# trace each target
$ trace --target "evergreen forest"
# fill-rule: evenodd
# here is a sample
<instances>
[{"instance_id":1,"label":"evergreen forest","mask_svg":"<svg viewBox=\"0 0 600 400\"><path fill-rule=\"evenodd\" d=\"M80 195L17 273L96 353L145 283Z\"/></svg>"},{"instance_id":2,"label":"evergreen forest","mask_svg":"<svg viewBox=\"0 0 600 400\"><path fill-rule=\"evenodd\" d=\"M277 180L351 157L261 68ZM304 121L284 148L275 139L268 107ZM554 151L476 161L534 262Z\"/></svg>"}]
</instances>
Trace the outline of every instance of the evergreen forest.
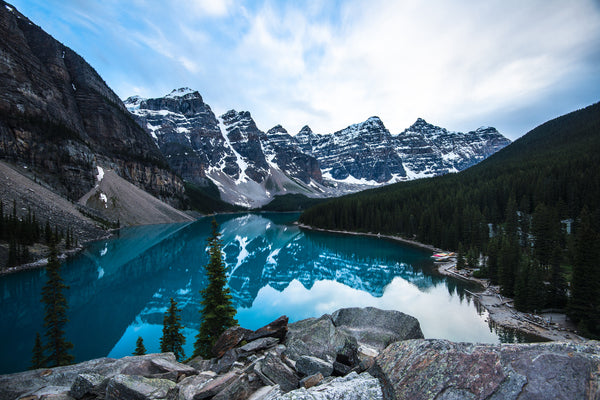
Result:
<instances>
[{"instance_id":1,"label":"evergreen forest","mask_svg":"<svg viewBox=\"0 0 600 400\"><path fill-rule=\"evenodd\" d=\"M477 274L501 286L502 293L515 299L515 307L524 311L538 311L546 309L566 309L572 320L578 324L581 333L590 337L600 337L600 180L600 102L588 107L546 122L479 164L459 173L395 184L342 197L315 206L302 213L300 223L321 228L396 235L448 250L459 251L460 264L478 268Z\"/></svg>"}]
</instances>

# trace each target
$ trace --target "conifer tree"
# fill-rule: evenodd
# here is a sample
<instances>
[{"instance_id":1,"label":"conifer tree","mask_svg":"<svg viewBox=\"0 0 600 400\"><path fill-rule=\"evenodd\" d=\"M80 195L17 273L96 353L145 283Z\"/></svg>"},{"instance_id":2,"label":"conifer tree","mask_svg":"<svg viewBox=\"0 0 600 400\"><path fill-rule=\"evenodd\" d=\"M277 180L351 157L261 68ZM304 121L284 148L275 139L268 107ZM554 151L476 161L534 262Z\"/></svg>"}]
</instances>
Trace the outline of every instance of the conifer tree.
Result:
<instances>
[{"instance_id":1,"label":"conifer tree","mask_svg":"<svg viewBox=\"0 0 600 400\"><path fill-rule=\"evenodd\" d=\"M232 304L232 297L229 290L226 286L227 280L225 270L225 265L222 258L222 246L217 222L213 218L212 225L212 233L208 240L209 250L209 263L205 266L208 279L208 284L206 288L201 291L203 299L201 303L203 307L201 311L202 319L202 323L194 345L194 352L193 357L201 356L208 359L212 356L211 350L218 337L227 329L238 324L235 318L236 310Z\"/></svg>"},{"instance_id":2,"label":"conifer tree","mask_svg":"<svg viewBox=\"0 0 600 400\"><path fill-rule=\"evenodd\" d=\"M466 264L465 265L464 249L461 242L460 242L457 257L456 268L459 269L459 270L464 268Z\"/></svg>"},{"instance_id":3,"label":"conifer tree","mask_svg":"<svg viewBox=\"0 0 600 400\"><path fill-rule=\"evenodd\" d=\"M44 350L39 332L36 334L35 345L34 343L33 354L31 364L31 370L45 367L45 361Z\"/></svg>"},{"instance_id":4,"label":"conifer tree","mask_svg":"<svg viewBox=\"0 0 600 400\"><path fill-rule=\"evenodd\" d=\"M136 342L136 346L135 351L131 354L137 356L145 355L146 353L146 349L143 343L143 338L140 336L139 336Z\"/></svg>"},{"instance_id":5,"label":"conifer tree","mask_svg":"<svg viewBox=\"0 0 600 400\"><path fill-rule=\"evenodd\" d=\"M68 321L67 314L68 305L65 297L63 291L68 289L60 275L60 263L58 259L55 244L51 241L50 248L50 254L46 268L47 281L42 290L42 300L45 309L44 324L46 331L47 342L46 349L49 353L47 363L49 367L67 365L73 362L74 358L68 351L73 348L73 344L65 339L65 326Z\"/></svg>"},{"instance_id":6,"label":"conifer tree","mask_svg":"<svg viewBox=\"0 0 600 400\"><path fill-rule=\"evenodd\" d=\"M177 302L175 302L173 298L170 298L170 305L164 316L163 323L163 335L160 340L160 346L161 352L173 352L177 360L182 360L185 356L183 346L186 340L184 336L181 332L182 329L180 311L177 307Z\"/></svg>"}]
</instances>

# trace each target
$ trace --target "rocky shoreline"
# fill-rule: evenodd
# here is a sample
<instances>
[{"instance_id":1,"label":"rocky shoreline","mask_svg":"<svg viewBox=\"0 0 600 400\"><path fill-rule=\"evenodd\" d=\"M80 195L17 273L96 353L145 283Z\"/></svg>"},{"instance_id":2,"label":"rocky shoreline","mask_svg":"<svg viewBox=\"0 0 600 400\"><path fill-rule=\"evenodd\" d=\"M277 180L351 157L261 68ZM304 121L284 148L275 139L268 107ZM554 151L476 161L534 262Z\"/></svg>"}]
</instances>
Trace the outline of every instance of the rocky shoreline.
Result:
<instances>
[{"instance_id":1,"label":"rocky shoreline","mask_svg":"<svg viewBox=\"0 0 600 400\"><path fill-rule=\"evenodd\" d=\"M373 308L346 308L333 313L288 324L285 315L255 331L235 327L228 330L219 338L212 351L219 356L209 360L197 358L181 363L170 353L126 357L119 359L103 358L63 367L36 370L0 376L0 400L74 399L171 400L227 399L231 400L318 399L354 400L359 399L506 399L529 398L599 398L600 387L600 343L592 341L582 344L554 342L550 343L495 345L453 343L446 340L424 339L418 322L415 318L397 311L386 311Z\"/></svg>"}]
</instances>

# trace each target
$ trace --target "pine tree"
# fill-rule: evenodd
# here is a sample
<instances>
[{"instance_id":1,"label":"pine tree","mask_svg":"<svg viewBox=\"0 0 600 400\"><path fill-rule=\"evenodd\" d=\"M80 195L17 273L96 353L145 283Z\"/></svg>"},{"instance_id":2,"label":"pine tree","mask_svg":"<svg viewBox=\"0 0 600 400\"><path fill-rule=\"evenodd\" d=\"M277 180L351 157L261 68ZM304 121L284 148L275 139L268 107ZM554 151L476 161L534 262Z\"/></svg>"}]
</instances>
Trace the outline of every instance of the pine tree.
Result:
<instances>
[{"instance_id":1,"label":"pine tree","mask_svg":"<svg viewBox=\"0 0 600 400\"><path fill-rule=\"evenodd\" d=\"M218 337L227 329L238 324L235 318L236 310L232 304L232 297L229 290L226 286L227 280L225 270L225 266L222 257L222 246L217 222L213 218L212 225L212 233L208 240L209 248L209 263L205 266L208 279L208 286L201 291L203 299L201 303L203 307L201 311L202 319L202 323L194 345L194 352L193 357L201 356L205 358L212 357L211 350Z\"/></svg>"},{"instance_id":2,"label":"pine tree","mask_svg":"<svg viewBox=\"0 0 600 400\"><path fill-rule=\"evenodd\" d=\"M181 319L177 305L173 298L170 298L170 305L164 316L163 323L163 335L160 340L160 346L161 352L173 352L177 360L181 360L185 357L183 347L186 340L181 331L184 327L180 324Z\"/></svg>"},{"instance_id":3,"label":"pine tree","mask_svg":"<svg viewBox=\"0 0 600 400\"><path fill-rule=\"evenodd\" d=\"M143 343L143 338L140 336L139 336L136 342L136 346L135 351L131 354L137 356L145 355L146 353L146 349Z\"/></svg>"},{"instance_id":4,"label":"pine tree","mask_svg":"<svg viewBox=\"0 0 600 400\"><path fill-rule=\"evenodd\" d=\"M60 263L58 259L55 245L51 241L50 248L50 254L46 268L47 281L42 290L42 300L45 310L44 325L47 329L45 335L49 339L45 349L50 353L47 359L49 367L67 365L73 362L74 357L67 352L73 348L73 344L65 339L65 333L64 329L68 321L67 314L68 305L63 291L69 288L64 284L60 274Z\"/></svg>"},{"instance_id":5,"label":"pine tree","mask_svg":"<svg viewBox=\"0 0 600 400\"><path fill-rule=\"evenodd\" d=\"M33 354L31 364L31 370L45 367L45 361L44 350L39 332L36 334L35 345L34 343Z\"/></svg>"}]
</instances>

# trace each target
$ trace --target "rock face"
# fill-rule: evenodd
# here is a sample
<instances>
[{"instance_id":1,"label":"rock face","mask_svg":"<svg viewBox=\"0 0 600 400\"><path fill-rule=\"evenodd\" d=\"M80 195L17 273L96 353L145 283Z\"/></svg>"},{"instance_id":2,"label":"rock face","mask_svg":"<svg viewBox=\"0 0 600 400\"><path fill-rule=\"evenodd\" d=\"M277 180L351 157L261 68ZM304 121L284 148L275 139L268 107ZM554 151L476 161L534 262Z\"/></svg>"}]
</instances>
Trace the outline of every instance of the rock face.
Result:
<instances>
[{"instance_id":1,"label":"rock face","mask_svg":"<svg viewBox=\"0 0 600 400\"><path fill-rule=\"evenodd\" d=\"M433 398L456 399L539 399L543 398L564 399L597 399L600 395L600 356L598 343L584 344L552 343L539 344L487 345L448 342L444 340L411 340L392 344L377 357L374 366L368 371L381 380L385 399L429 399Z\"/></svg>"},{"instance_id":2,"label":"rock face","mask_svg":"<svg viewBox=\"0 0 600 400\"><path fill-rule=\"evenodd\" d=\"M482 127L467 133L447 131L447 129L432 125L419 117L413 125L395 137L395 148L402 157L405 166L411 176L416 177L441 175L450 172L457 172L465 169L481 161L509 144L509 140L502 136L494 127Z\"/></svg>"},{"instance_id":3,"label":"rock face","mask_svg":"<svg viewBox=\"0 0 600 400\"><path fill-rule=\"evenodd\" d=\"M77 200L94 186L98 165L112 168L122 177L155 196L173 205L179 205L184 189L181 180L168 169L164 158L150 137L134 121L121 101L90 65L77 54L54 39L11 6L2 1L0 5L0 34L3 39L0 44L0 87L0 157L12 163L26 166L56 191L72 200Z\"/></svg>"},{"instance_id":4,"label":"rock face","mask_svg":"<svg viewBox=\"0 0 600 400\"><path fill-rule=\"evenodd\" d=\"M265 133L259 129L249 112L230 110L217 119L208 105L204 103L199 93L188 88L181 88L162 98L142 99L134 95L124 102L139 124L153 137L173 169L187 180L203 186L208 178L218 186L223 199L232 203L255 206L267 203L275 194L300 193L313 197L337 196L375 186L416 178L433 176L461 170L481 161L510 142L493 128L483 128L467 133L453 132L428 124L422 118L398 136L392 135L377 116L330 134L317 135L306 125L293 137L279 124Z\"/></svg>"},{"instance_id":5,"label":"rock face","mask_svg":"<svg viewBox=\"0 0 600 400\"><path fill-rule=\"evenodd\" d=\"M300 321L287 326L287 318L283 317L256 331L232 328L220 338L220 349L225 349L222 357L208 360L197 358L185 364L178 363L172 353L154 354L117 359L103 358L69 366L0 376L0 400L17 399L167 399L172 400L225 399L229 400L320 399L540 399L545 398L568 399L597 399L600 395L600 345L597 341L584 344L554 343L541 344L485 345L409 338L422 335L414 318L401 313L370 308L340 309L331 315ZM251 334L260 338L246 343ZM344 365L347 369L342 372L335 364ZM282 330L287 332L280 344ZM383 348L390 339L396 341Z\"/></svg>"}]
</instances>

